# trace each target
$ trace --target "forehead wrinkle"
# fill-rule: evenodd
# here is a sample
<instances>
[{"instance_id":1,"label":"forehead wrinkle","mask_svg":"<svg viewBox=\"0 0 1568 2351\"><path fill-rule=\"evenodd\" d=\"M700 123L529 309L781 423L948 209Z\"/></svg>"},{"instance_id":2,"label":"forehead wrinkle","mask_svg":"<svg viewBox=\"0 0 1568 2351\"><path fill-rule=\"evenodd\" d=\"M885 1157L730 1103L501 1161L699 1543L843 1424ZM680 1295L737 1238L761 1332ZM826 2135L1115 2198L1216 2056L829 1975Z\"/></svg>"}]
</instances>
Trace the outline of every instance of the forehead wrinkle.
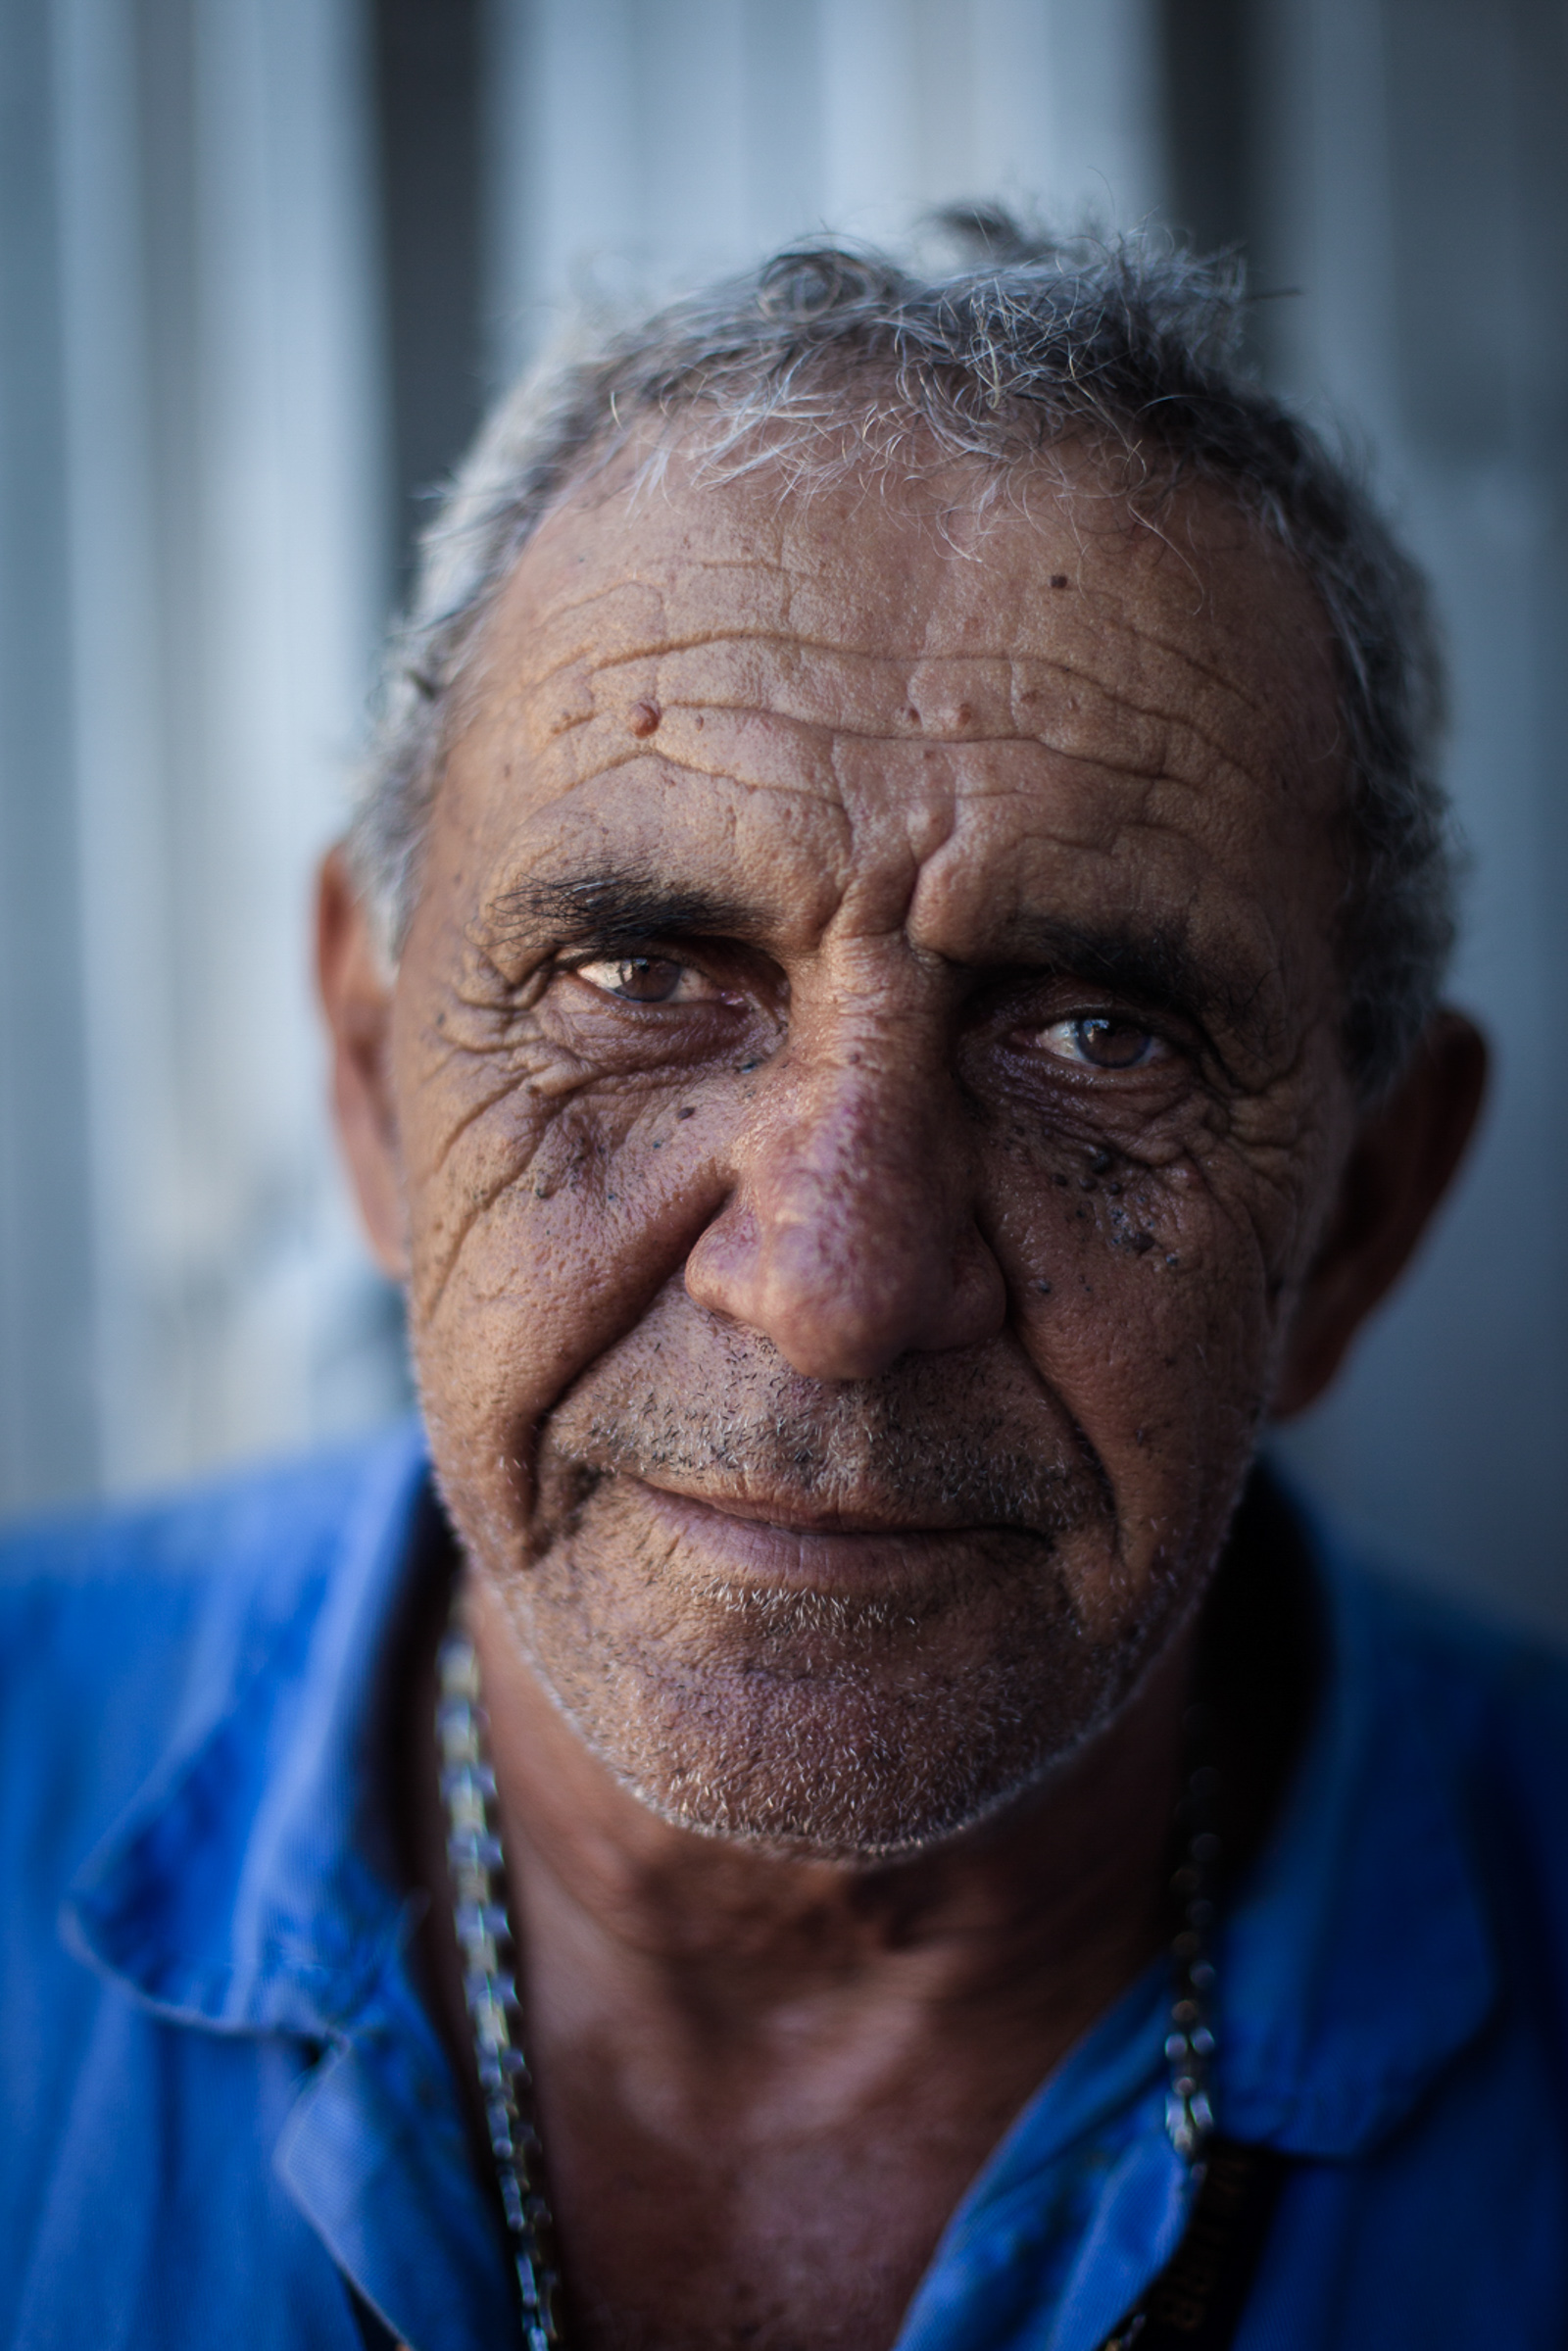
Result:
<instances>
[{"instance_id":1,"label":"forehead wrinkle","mask_svg":"<svg viewBox=\"0 0 1568 2351\"><path fill-rule=\"evenodd\" d=\"M1007 661L988 653L904 666L900 657L851 655L833 648L808 666L786 662L761 672L748 657L759 640L729 636L712 640L705 650L737 658L694 673L685 648L645 661L617 704L537 714L537 697L525 696L538 721L524 724L537 753L576 736L595 736L596 751L580 750L575 772L580 776L594 758L609 768L625 756L618 742L597 754L597 738L622 728L637 698L654 698L667 726L650 757L708 772L726 762L715 759L712 741L698 747L696 719L723 713L734 721L798 734L804 759L812 760L811 734L887 744L891 752L913 745L1025 745L1125 766L1131 775L1179 770L1211 778L1217 767L1239 772L1256 789L1267 775L1250 765L1233 734L1217 732L1193 711L1143 699L1066 661ZM932 707L895 731L916 693L935 683L947 713ZM589 676L622 676L633 664L620 657L599 665ZM1180 756L1182 743L1202 747L1203 760Z\"/></svg>"},{"instance_id":2,"label":"forehead wrinkle","mask_svg":"<svg viewBox=\"0 0 1568 2351\"><path fill-rule=\"evenodd\" d=\"M802 623L796 608L811 584L795 578L787 567L694 559L669 576L619 577L576 595L550 594L529 614L529 643L547 649L565 623L572 623L564 654L550 652L534 673L542 682L576 660L636 660L724 639L775 640L783 648L907 662L967 657L967 647L944 643L942 633L968 625L973 613L943 611L940 599L924 614L919 632L889 643L885 633L890 616L885 597L875 612L852 612L878 632L877 642L859 642L855 628L845 629L843 594L833 596L834 626L826 631ZM997 578L992 586L1009 605L1011 625L1028 629L1029 643L995 649L994 658L1061 660L1062 635L1134 641L1252 708L1260 705L1244 684L1200 652L1116 608L1118 599L1101 588L1082 589L1065 605L1051 592L1042 592L1036 615L1012 582ZM698 592L711 574L729 571L760 577L771 589L755 620L738 619L730 598L710 616L705 609L712 600ZM638 608L632 624L616 613L622 604ZM657 628L644 615L651 605L659 616ZM1039 633L1028 626L1035 617L1047 624Z\"/></svg>"},{"instance_id":3,"label":"forehead wrinkle","mask_svg":"<svg viewBox=\"0 0 1568 2351\"><path fill-rule=\"evenodd\" d=\"M1076 800L1092 789L1106 817L1161 790L1202 809L1218 787L1223 817L1239 790L1265 809L1271 801L1266 783L1232 752L1214 749L1204 760L1186 759L1166 729L1154 729L1158 739L1105 746L1095 729L949 739L894 738L786 720L771 712L710 715L701 730L685 723L680 710L665 714L657 748L605 718L537 747L531 761L533 789L541 801L558 805L593 791L595 784L641 769L649 779L640 791L714 785L745 793L764 789L810 807L848 807L847 794L879 805L900 801L908 808L929 808L932 792L956 794L966 801L1035 805L1068 790Z\"/></svg>"},{"instance_id":4,"label":"forehead wrinkle","mask_svg":"<svg viewBox=\"0 0 1568 2351\"><path fill-rule=\"evenodd\" d=\"M803 715L842 718L822 707L823 695L811 691L811 671L825 664L845 677L862 669L869 684L885 666L905 672L892 691L920 693L919 671L1011 662L1015 670L1013 732L1030 732L1018 722L1034 680L1019 693L1015 680L1041 671L1080 684L1138 714L1183 724L1222 757L1226 748L1215 730L1213 698L1255 718L1268 706L1242 681L1135 618L1102 609L1077 619L1053 611L1050 647L971 648L949 643L949 623L930 613L920 643L862 645L841 626L831 636L782 630L767 616L749 624L727 610L721 623L682 628L665 584L622 582L545 612L531 636L523 695L543 696L572 668L590 690L643 664L663 671L671 662L687 666L700 656L772 650L778 659L770 683ZM629 599L637 607L635 628L574 630L568 649L558 658L539 658L561 609L588 614ZM1187 695L1167 689L1149 702L1150 656L1205 686L1198 706L1178 712L1167 705L1187 703ZM1095 652L1125 646L1141 656L1135 665L1142 687L1107 676L1105 659L1084 659L1084 639ZM589 721L580 704L556 717L548 732L568 731ZM929 712L925 732L949 733L938 712ZM688 700L664 681L661 704ZM770 569L765 574L776 589L788 585L784 573ZM963 696L977 691L976 684L953 689Z\"/></svg>"},{"instance_id":5,"label":"forehead wrinkle","mask_svg":"<svg viewBox=\"0 0 1568 2351\"><path fill-rule=\"evenodd\" d=\"M1101 625L1101 634L1133 638L1192 671L1216 689L1228 700L1236 701L1254 713L1261 713L1271 707L1265 697L1249 692L1231 672L1201 659L1188 648L1164 638L1152 628L1131 620L1108 615Z\"/></svg>"},{"instance_id":6,"label":"forehead wrinkle","mask_svg":"<svg viewBox=\"0 0 1568 2351\"><path fill-rule=\"evenodd\" d=\"M844 603L844 546L862 543L852 526L877 485L856 477L827 498L805 498L778 480L715 483L672 481L662 504L621 506L601 498L585 509L568 499L543 526L521 560L526 568L562 535L587 528L595 538L588 554L602 565L630 540L645 567L642 579L556 599L564 612L627 586L654 587L664 604L678 603L710 577L751 576L790 604L825 582L837 614ZM1074 485L1054 477L1047 514L1035 508L981 513L968 490L932 510L929 499L892 499L885 495L871 501L874 514L887 520L897 546L912 540L940 560L862 567L862 576L882 589L880 619L889 614L889 576L918 595L926 643L954 600L943 592L953 580L966 590L977 574L997 577L999 566L984 552L988 540L1003 550L1001 592L1018 606L1017 578L1005 577L1005 553L1025 544L1034 554L1024 572L1043 580L1054 560L1053 539L1070 545L1076 569L1106 570L1112 594L1173 603L1172 588L1159 575L1165 557L1178 553L1185 581L1199 587L1198 608L1214 603L1204 590L1205 574L1228 573L1251 552L1252 565L1283 593L1301 584L1292 568L1275 561L1256 531L1237 532L1238 516L1227 500L1220 502L1227 527L1222 544L1209 546L1201 529L1180 550L1168 530L1085 531L1085 491L1097 513L1102 502L1091 482ZM1155 634L1160 651L1250 701L1249 694L1186 644ZM681 520L693 505L714 543L694 554ZM980 534L976 547L956 543L954 517L972 519ZM1112 502L1118 517L1136 521L1119 496ZM1053 627L1061 625L1060 605L1051 607ZM1091 585L1093 602L1105 602L1103 590ZM961 489L968 469L960 465L955 476ZM1190 523L1202 520L1188 498Z\"/></svg>"},{"instance_id":7,"label":"forehead wrinkle","mask_svg":"<svg viewBox=\"0 0 1568 2351\"><path fill-rule=\"evenodd\" d=\"M914 726L924 741L1038 740L1054 749L1072 749L1056 731L1043 731L1032 706L1049 694L1092 694L1098 716L1148 721L1169 733L1179 730L1226 765L1243 767L1227 718L1240 709L1255 719L1262 706L1238 687L1214 688L1196 709L1182 695L1148 694L1152 680L1146 664L1139 680L1119 680L1060 648L1046 656L985 649L915 653L906 649L867 650L838 642L782 637L775 629L729 627L700 636L673 639L667 630L627 648L601 649L575 664L580 687L572 708L539 714L528 730L537 745L617 714L598 703L601 680L621 683L624 709L651 695L663 712L724 710L778 714L868 736L891 732L885 712L901 716L917 696L927 703ZM558 664L521 683L521 699L537 710L563 673ZM974 710L961 722L952 710L1001 698L1004 681L1008 707L1005 727ZM845 704L869 703L878 722L867 726ZM752 656L772 650L779 659L760 669ZM1151 765L1148 754L1129 759L1135 770ZM932 708L931 685L951 709ZM1214 691L1230 707L1215 711ZM1132 631L1144 646L1158 642Z\"/></svg>"},{"instance_id":8,"label":"forehead wrinkle","mask_svg":"<svg viewBox=\"0 0 1568 2351\"><path fill-rule=\"evenodd\" d=\"M698 643L734 625L734 602L726 597L720 611L704 611L712 601L691 593L692 582L705 580L719 567L704 560L681 566L672 579L645 573L600 581L577 594L545 593L549 582L535 582L529 563L531 549L525 550L512 578L515 596L504 593L498 612L498 634L506 636L508 623L525 617L528 644L545 648L548 658L542 675L589 655L604 641L632 658L671 642ZM748 571L775 593L757 598L759 629L778 635L789 634L791 587L775 567L752 563L730 568ZM650 605L657 612L660 626L651 633L644 613ZM553 647L564 636L569 650L559 657ZM672 612L685 607L689 614L678 626Z\"/></svg>"},{"instance_id":9,"label":"forehead wrinkle","mask_svg":"<svg viewBox=\"0 0 1568 2351\"><path fill-rule=\"evenodd\" d=\"M1035 754L1092 768L1112 781L1166 783L1196 793L1229 777L1262 796L1280 779L1251 765L1243 748L1162 709L1108 695L1095 711L1037 715L1011 710L1012 726L926 722L902 734L756 702L673 699L657 671L651 689L661 710L660 744L629 735L623 711L598 710L529 730L531 757L543 768L569 756L570 773L556 789L565 792L641 760L654 769L752 783L781 782L792 764L806 777L838 771L838 744L873 747L905 771L911 787L935 753L971 761L1002 753ZM774 756L750 767L736 749L762 737ZM1103 740L1113 727L1123 734L1120 742ZM1039 701L1038 687L1018 699Z\"/></svg>"},{"instance_id":10,"label":"forehead wrinkle","mask_svg":"<svg viewBox=\"0 0 1568 2351\"><path fill-rule=\"evenodd\" d=\"M1004 605L1015 642L1000 658L1032 659L1072 666L1067 647L1099 646L1112 640L1153 653L1205 686L1256 712L1270 708L1269 696L1258 694L1204 648L1216 633L1229 637L1232 633L1212 597L1206 595L1191 640L1171 635L1141 613L1147 598L1139 594L1139 577L1076 583L1072 594L1064 598L1045 585L1057 560L1043 553L1020 579L993 570L984 575L987 597ZM967 648L948 641L952 633L969 628L975 615L972 600L955 606L939 594L928 601L918 647L907 641L896 650L900 659L961 659ZM842 634L826 641L808 632L802 642L844 643ZM882 620L886 604L875 613L861 616ZM1255 627L1248 632L1255 645Z\"/></svg>"},{"instance_id":11,"label":"forehead wrinkle","mask_svg":"<svg viewBox=\"0 0 1568 2351\"><path fill-rule=\"evenodd\" d=\"M1213 777L1185 777L1152 759L1147 768L1028 736L924 745L825 729L801 730L810 737L811 758L803 758L798 745L770 761L755 755L784 728L776 721L753 729L751 758L723 757L737 746L714 743L712 726L694 739L694 756L686 756L672 743L656 754L637 741L616 737L607 754L571 762L573 772L562 776L563 749L574 754L585 746L558 741L538 761L542 805L562 808L592 794L594 787L641 767L649 780L640 789L718 786L746 795L761 792L813 809L832 808L852 816L853 804L927 808L933 789L968 801L1035 807L1054 790L1071 785L1077 798L1091 785L1106 812L1130 791L1141 795L1165 787L1189 800L1202 799ZM1046 761L1058 771L1054 777L1042 769Z\"/></svg>"},{"instance_id":12,"label":"forehead wrinkle","mask_svg":"<svg viewBox=\"0 0 1568 2351\"><path fill-rule=\"evenodd\" d=\"M901 716L922 698L927 703L916 723L925 739L980 740L971 705L1006 698L1010 736L1032 732L1020 723L1020 707L1052 681L1092 691L1104 707L1185 729L1219 753L1225 750L1220 738L1191 710L1172 708L1164 699L1144 700L1080 662L1059 655L1026 655L984 649L932 656L893 650L878 652L778 637L770 632L731 630L701 640L688 640L610 655L582 665L592 684L638 671L616 710L630 706L653 679L661 710L720 709L769 711L848 732L880 733L887 729L855 724L844 714L844 703L861 699ZM784 657L773 673L763 678L751 655L773 646ZM971 718L960 722L932 705L931 688L939 702L971 706ZM716 673L692 657L717 656ZM1232 698L1253 712L1261 706L1239 694ZM726 668L737 674L735 691L727 692ZM585 723L596 711L573 717L571 724ZM769 701L756 699L763 686L771 690ZM885 691L874 691L886 672ZM801 655L813 656L808 668Z\"/></svg>"},{"instance_id":13,"label":"forehead wrinkle","mask_svg":"<svg viewBox=\"0 0 1568 2351\"><path fill-rule=\"evenodd\" d=\"M711 773L717 762L698 757L685 729L679 753L668 720L724 712L728 717L899 748L936 744L972 747L1029 745L1140 776L1191 766L1196 779L1230 770L1258 790L1267 780L1241 754L1241 746L1191 712L1147 700L1064 660L1010 660L990 653L911 661L881 701L884 710L903 712L921 695L928 705L903 733L892 732L888 723L856 723L824 682L814 692L809 671L794 661L763 681L770 698L759 700L748 676L725 694L722 677L671 684L669 666L694 652L716 652L773 642L761 634L725 636L577 666L590 692L597 679L640 666L622 703L605 709L596 702L524 722L536 754L585 733L623 726L638 699L654 699L666 725L657 751L643 756ZM816 653L824 663L864 671L867 682L906 658L789 644L788 651ZM939 666L946 670L974 669L974 680L950 689L951 715L932 708L918 673ZM1082 740L1102 730L1121 732L1124 740L1096 754ZM1004 697L1007 723L990 721L973 707ZM535 706L558 671L520 691L524 704ZM1182 739L1204 750L1207 761L1180 760L1175 748ZM1054 686L1057 708L1049 713L1031 710ZM1094 708L1080 712L1073 690L1094 696ZM623 762L618 750L598 762L607 769ZM1063 698L1075 723L1061 726ZM1153 728L1156 742L1128 740Z\"/></svg>"}]
</instances>

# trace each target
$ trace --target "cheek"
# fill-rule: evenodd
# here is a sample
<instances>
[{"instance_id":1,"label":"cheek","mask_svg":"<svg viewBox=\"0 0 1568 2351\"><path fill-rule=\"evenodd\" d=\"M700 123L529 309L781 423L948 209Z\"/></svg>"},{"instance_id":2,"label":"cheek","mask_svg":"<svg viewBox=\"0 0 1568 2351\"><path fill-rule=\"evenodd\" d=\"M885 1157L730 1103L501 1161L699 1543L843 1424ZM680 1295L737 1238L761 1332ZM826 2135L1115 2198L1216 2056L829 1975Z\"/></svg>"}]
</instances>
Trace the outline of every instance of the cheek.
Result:
<instances>
[{"instance_id":1,"label":"cheek","mask_svg":"<svg viewBox=\"0 0 1568 2351\"><path fill-rule=\"evenodd\" d=\"M532 1515L534 1429L577 1375L640 1320L719 1204L721 1193L708 1166L710 1118L683 1118L680 1100L651 1104L593 1090L554 1058L527 1072L483 1063L466 1052L434 1059L409 1097L415 1140L408 1151L411 1243L410 1330L421 1397L443 1485L466 1533L484 1552L514 1558Z\"/></svg>"},{"instance_id":2,"label":"cheek","mask_svg":"<svg viewBox=\"0 0 1568 2351\"><path fill-rule=\"evenodd\" d=\"M1155 1549L1225 1508L1249 1458L1271 1387L1307 1222L1302 1154L1275 1151L1275 1174L1228 1150L1173 1155L1155 1167L1102 1145L1062 1155L1013 1145L994 1180L992 1233L1013 1295L1020 1340L1046 1385L1058 1395L1106 1470L1126 1539L1151 1529ZM1213 1505L1194 1489L1207 1478L1222 1500Z\"/></svg>"}]
</instances>

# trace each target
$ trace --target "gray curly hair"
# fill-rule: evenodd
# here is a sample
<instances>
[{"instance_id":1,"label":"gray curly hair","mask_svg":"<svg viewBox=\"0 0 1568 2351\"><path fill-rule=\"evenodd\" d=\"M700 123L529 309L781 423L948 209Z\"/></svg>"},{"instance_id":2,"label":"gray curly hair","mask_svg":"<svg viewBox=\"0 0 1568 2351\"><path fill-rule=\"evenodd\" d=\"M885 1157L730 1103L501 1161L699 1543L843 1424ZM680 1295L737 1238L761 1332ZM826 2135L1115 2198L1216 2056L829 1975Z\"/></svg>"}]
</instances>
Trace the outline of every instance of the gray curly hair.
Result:
<instances>
[{"instance_id":1,"label":"gray curly hair","mask_svg":"<svg viewBox=\"0 0 1568 2351\"><path fill-rule=\"evenodd\" d=\"M454 695L497 595L547 511L661 418L701 434L705 462L734 471L764 457L808 481L874 446L888 463L975 458L997 477L1071 439L1120 452L1135 496L1196 477L1217 485L1294 557L1322 599L1336 643L1346 772L1339 924L1345 1061L1363 1096L1376 1097L1402 1069L1434 1007L1455 936L1456 859L1450 813L1434 766L1443 711L1442 670L1423 583L1351 468L1238 365L1246 290L1234 258L1199 259L1148 233L1110 241L1031 236L1000 209L970 206L938 217L962 266L919 275L884 255L823 242L801 246L618 329L602 329L534 370L497 407L425 535L413 611L394 640L367 779L349 844L355 879L395 956L411 916Z\"/></svg>"}]
</instances>

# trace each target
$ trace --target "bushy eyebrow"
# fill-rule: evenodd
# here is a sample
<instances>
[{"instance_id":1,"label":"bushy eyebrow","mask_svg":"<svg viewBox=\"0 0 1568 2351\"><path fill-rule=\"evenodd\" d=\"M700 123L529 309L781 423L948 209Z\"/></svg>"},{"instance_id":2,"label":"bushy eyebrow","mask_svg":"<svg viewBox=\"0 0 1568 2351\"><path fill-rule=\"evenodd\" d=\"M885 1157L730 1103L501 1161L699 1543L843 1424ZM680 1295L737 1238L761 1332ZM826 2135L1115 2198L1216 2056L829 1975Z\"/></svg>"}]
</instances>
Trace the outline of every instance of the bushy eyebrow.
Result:
<instances>
[{"instance_id":1,"label":"bushy eyebrow","mask_svg":"<svg viewBox=\"0 0 1568 2351\"><path fill-rule=\"evenodd\" d=\"M1094 926L1024 914L1008 929L1008 963L1031 963L1095 984L1147 1010L1181 1018L1210 1041L1215 1029L1245 1033L1254 1026L1265 994L1259 977L1211 953L1197 956L1184 940L1162 926Z\"/></svg>"},{"instance_id":2,"label":"bushy eyebrow","mask_svg":"<svg viewBox=\"0 0 1568 2351\"><path fill-rule=\"evenodd\" d=\"M587 873L556 878L535 877L516 885L492 903L488 927L499 945L542 952L568 946L591 945L609 951L649 940L703 936L742 937L755 935L759 927L756 911L713 892L671 884L646 868L605 865Z\"/></svg>"}]
</instances>

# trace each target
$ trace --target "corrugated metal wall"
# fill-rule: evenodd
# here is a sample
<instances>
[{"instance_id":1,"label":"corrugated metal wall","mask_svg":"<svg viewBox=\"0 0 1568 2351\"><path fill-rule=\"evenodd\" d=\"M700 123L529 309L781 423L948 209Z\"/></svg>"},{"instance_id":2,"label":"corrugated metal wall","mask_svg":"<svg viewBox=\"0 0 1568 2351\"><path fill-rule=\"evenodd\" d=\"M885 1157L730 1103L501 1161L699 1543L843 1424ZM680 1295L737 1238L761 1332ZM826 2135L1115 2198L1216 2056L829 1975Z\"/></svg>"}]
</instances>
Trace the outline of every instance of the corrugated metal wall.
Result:
<instances>
[{"instance_id":1,"label":"corrugated metal wall","mask_svg":"<svg viewBox=\"0 0 1568 2351\"><path fill-rule=\"evenodd\" d=\"M0 719L7 852L0 887L7 980L0 1024L20 1058L7 1072L0 1417L8 1501L162 1480L235 1453L295 1443L374 1409L389 1388L380 1293L365 1269L325 1143L302 912L309 861L340 818L382 606L387 516L374 219L364 28L343 0L10 0L4 49L31 157L0 225L0 244L37 251L32 300L12 298L0 329L0 468L32 502L0 560L11 654Z\"/></svg>"}]
</instances>

